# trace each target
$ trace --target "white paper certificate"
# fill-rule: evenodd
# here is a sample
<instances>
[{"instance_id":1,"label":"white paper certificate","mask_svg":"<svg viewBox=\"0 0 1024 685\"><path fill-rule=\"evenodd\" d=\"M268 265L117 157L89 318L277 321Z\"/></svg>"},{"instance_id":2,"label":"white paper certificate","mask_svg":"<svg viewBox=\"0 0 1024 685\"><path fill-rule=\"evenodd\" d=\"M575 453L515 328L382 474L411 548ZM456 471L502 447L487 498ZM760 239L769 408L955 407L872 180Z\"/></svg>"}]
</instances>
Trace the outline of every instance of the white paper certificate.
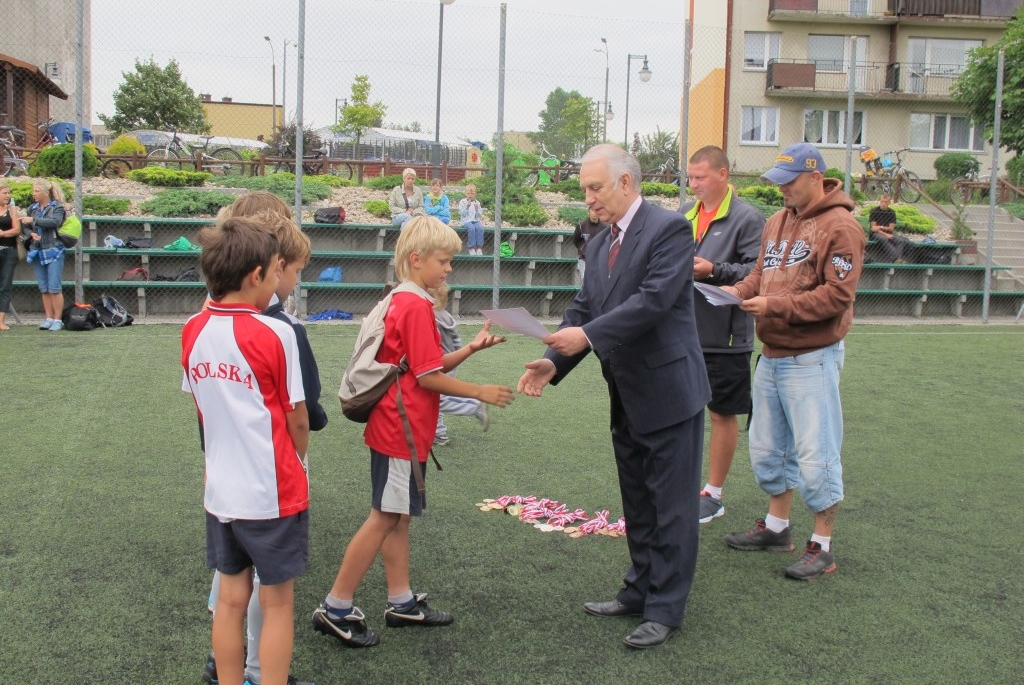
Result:
<instances>
[{"instance_id":1,"label":"white paper certificate","mask_svg":"<svg viewBox=\"0 0 1024 685\"><path fill-rule=\"evenodd\" d=\"M720 306L735 305L741 302L740 298L727 292L716 286L697 281L694 284L698 292L702 293L709 303L715 306Z\"/></svg>"},{"instance_id":2,"label":"white paper certificate","mask_svg":"<svg viewBox=\"0 0 1024 685\"><path fill-rule=\"evenodd\" d=\"M524 307L492 310L481 310L481 314L493 323L507 330L537 338L542 339L550 335L550 331L528 312Z\"/></svg>"}]
</instances>

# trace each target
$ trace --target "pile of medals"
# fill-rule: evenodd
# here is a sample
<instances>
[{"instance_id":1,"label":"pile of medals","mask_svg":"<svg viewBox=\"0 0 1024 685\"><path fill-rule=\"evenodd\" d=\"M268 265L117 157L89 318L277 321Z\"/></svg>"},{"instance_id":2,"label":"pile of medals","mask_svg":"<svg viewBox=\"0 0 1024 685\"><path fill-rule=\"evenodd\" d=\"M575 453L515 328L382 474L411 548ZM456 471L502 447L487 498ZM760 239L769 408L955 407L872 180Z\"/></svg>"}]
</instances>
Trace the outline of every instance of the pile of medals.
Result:
<instances>
[{"instance_id":1,"label":"pile of medals","mask_svg":"<svg viewBox=\"0 0 1024 685\"><path fill-rule=\"evenodd\" d=\"M506 495L495 499L485 499L475 505L483 512L502 510L524 522L529 523L542 532L563 532L573 538L578 538L593 534L611 537L619 537L625 535L625 518L620 518L614 523L608 522L609 510L598 511L591 519L583 509L570 510L566 505L550 499L539 499L535 496Z\"/></svg>"}]
</instances>

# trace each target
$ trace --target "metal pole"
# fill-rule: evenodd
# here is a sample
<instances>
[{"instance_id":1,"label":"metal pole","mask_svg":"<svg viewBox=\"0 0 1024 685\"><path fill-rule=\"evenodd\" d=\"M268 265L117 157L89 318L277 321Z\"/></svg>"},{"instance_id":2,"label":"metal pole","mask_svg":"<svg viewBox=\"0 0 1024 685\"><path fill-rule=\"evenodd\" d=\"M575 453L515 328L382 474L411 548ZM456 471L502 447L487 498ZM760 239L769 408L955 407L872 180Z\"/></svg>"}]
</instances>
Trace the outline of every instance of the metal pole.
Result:
<instances>
[{"instance_id":1,"label":"metal pole","mask_svg":"<svg viewBox=\"0 0 1024 685\"><path fill-rule=\"evenodd\" d=\"M857 41L856 36L850 36L850 53L851 57L849 70L846 121L846 141L844 187L844 192L849 196L851 189L853 131L855 96Z\"/></svg>"},{"instance_id":2,"label":"metal pole","mask_svg":"<svg viewBox=\"0 0 1024 685\"><path fill-rule=\"evenodd\" d=\"M296 169L295 178L295 195L294 214L297 225L301 227L302 219L302 180L303 134L304 130L303 115L304 80L304 56L306 5L305 0L299 0L297 47L297 82L295 128ZM307 314L306 304L301 295L301 283L302 279L300 274L299 281L296 285L293 295L295 299L298 317L304 319Z\"/></svg>"},{"instance_id":3,"label":"metal pole","mask_svg":"<svg viewBox=\"0 0 1024 685\"><path fill-rule=\"evenodd\" d=\"M287 38L283 40L283 55L282 78L282 119L282 126L285 126L287 114L286 103L286 94L287 90L286 86L287 70L287 48L289 44L289 40Z\"/></svg>"},{"instance_id":4,"label":"metal pole","mask_svg":"<svg viewBox=\"0 0 1024 685\"><path fill-rule=\"evenodd\" d=\"M609 53L606 38L601 38L601 42L605 45L604 51L606 56L606 74L604 92L604 112L601 113L602 117L602 142L607 142L607 117L608 107L609 77L610 72L609 63Z\"/></svg>"},{"instance_id":5,"label":"metal pole","mask_svg":"<svg viewBox=\"0 0 1024 685\"><path fill-rule=\"evenodd\" d=\"M680 206L686 201L686 184L683 180L688 159L688 122L689 118L691 51L691 36L692 24L688 17L684 23L683 78L682 109L679 142L679 154L678 167L680 171L679 184L679 192Z\"/></svg>"},{"instance_id":6,"label":"metal pole","mask_svg":"<svg viewBox=\"0 0 1024 685\"><path fill-rule=\"evenodd\" d=\"M85 52L84 37L84 0L76 0L76 63L75 86L75 125L76 123L74 158L75 186L74 212L78 217L82 217L83 205L83 177L84 113L83 109L84 89L84 56ZM75 302L84 302L83 271L81 239L75 249Z\"/></svg>"},{"instance_id":7,"label":"metal pole","mask_svg":"<svg viewBox=\"0 0 1024 685\"><path fill-rule=\"evenodd\" d=\"M629 116L629 104L630 82L630 74L629 72L633 55L628 55L627 60L627 85L625 105L624 126L624 147L629 152L628 120Z\"/></svg>"},{"instance_id":8,"label":"metal pole","mask_svg":"<svg viewBox=\"0 0 1024 685\"><path fill-rule=\"evenodd\" d=\"M998 158L1001 141L1001 119L1002 109L1005 53L1003 49L998 52L997 64L994 121L992 151L988 221L988 232L986 240L986 259L983 298L982 322L989 323L989 311L993 262L995 209L997 204L998 172Z\"/></svg>"},{"instance_id":9,"label":"metal pole","mask_svg":"<svg viewBox=\"0 0 1024 685\"><path fill-rule=\"evenodd\" d=\"M437 71L436 105L435 118L435 143L431 158L431 163L436 166L440 163L439 146L439 136L441 93L442 63L443 35L444 13L445 0L439 0L439 19Z\"/></svg>"},{"instance_id":10,"label":"metal pole","mask_svg":"<svg viewBox=\"0 0 1024 685\"><path fill-rule=\"evenodd\" d=\"M494 217L495 223L493 245L492 309L499 309L500 258L501 226L503 195L504 135L503 137L504 119L505 79L506 29L507 3L501 3L500 8L499 41L498 109L497 115L496 158L496 180Z\"/></svg>"},{"instance_id":11,"label":"metal pole","mask_svg":"<svg viewBox=\"0 0 1024 685\"><path fill-rule=\"evenodd\" d=\"M273 136L276 128L276 60L276 56L272 41L269 36L264 36L265 39L270 47L272 55L272 111L271 109L272 119L271 136Z\"/></svg>"}]
</instances>

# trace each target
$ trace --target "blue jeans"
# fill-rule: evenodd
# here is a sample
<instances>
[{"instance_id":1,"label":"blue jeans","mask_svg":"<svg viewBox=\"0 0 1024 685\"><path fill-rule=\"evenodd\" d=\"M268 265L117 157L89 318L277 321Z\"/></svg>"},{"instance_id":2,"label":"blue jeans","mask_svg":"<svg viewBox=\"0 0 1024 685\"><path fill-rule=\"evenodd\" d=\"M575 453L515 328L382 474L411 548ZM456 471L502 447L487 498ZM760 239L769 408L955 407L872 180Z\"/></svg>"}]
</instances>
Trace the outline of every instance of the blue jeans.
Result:
<instances>
[{"instance_id":1,"label":"blue jeans","mask_svg":"<svg viewBox=\"0 0 1024 685\"><path fill-rule=\"evenodd\" d=\"M467 230L467 249L473 249L482 248L484 243L484 231L481 222L477 221L471 221L462 225Z\"/></svg>"},{"instance_id":2,"label":"blue jeans","mask_svg":"<svg viewBox=\"0 0 1024 685\"><path fill-rule=\"evenodd\" d=\"M761 357L757 363L752 388L753 400L752 419L749 432L750 458L756 481L772 497L798 487L807 506L815 513L824 511L843 499L842 470L840 456L843 433L843 422L839 391L839 380L844 361L843 341L809 353L789 357L775 358Z\"/></svg>"},{"instance_id":3,"label":"blue jeans","mask_svg":"<svg viewBox=\"0 0 1024 685\"><path fill-rule=\"evenodd\" d=\"M412 218L412 215L405 213L401 213L394 216L392 220L393 226L402 227Z\"/></svg>"},{"instance_id":4,"label":"blue jeans","mask_svg":"<svg viewBox=\"0 0 1024 685\"><path fill-rule=\"evenodd\" d=\"M47 294L58 294L62 292L62 273L64 265L66 253L62 248L60 254L46 264L40 264L41 259L37 258L33 263L38 283L40 293Z\"/></svg>"}]
</instances>

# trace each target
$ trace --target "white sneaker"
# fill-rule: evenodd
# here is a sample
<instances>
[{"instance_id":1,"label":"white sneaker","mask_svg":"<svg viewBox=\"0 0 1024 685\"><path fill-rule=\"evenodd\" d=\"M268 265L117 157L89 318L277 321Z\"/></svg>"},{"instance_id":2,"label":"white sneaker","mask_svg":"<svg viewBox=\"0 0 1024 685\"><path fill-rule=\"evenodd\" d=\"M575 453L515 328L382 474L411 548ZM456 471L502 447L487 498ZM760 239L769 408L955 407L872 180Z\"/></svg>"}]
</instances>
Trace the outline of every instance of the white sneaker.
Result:
<instances>
[{"instance_id":1,"label":"white sneaker","mask_svg":"<svg viewBox=\"0 0 1024 685\"><path fill-rule=\"evenodd\" d=\"M476 416L481 423L483 433L488 431L490 420L489 413L486 404L481 403L476 415Z\"/></svg>"},{"instance_id":2,"label":"white sneaker","mask_svg":"<svg viewBox=\"0 0 1024 685\"><path fill-rule=\"evenodd\" d=\"M39 326L39 330L49 330L54 320L50 318L46 318Z\"/></svg>"}]
</instances>

